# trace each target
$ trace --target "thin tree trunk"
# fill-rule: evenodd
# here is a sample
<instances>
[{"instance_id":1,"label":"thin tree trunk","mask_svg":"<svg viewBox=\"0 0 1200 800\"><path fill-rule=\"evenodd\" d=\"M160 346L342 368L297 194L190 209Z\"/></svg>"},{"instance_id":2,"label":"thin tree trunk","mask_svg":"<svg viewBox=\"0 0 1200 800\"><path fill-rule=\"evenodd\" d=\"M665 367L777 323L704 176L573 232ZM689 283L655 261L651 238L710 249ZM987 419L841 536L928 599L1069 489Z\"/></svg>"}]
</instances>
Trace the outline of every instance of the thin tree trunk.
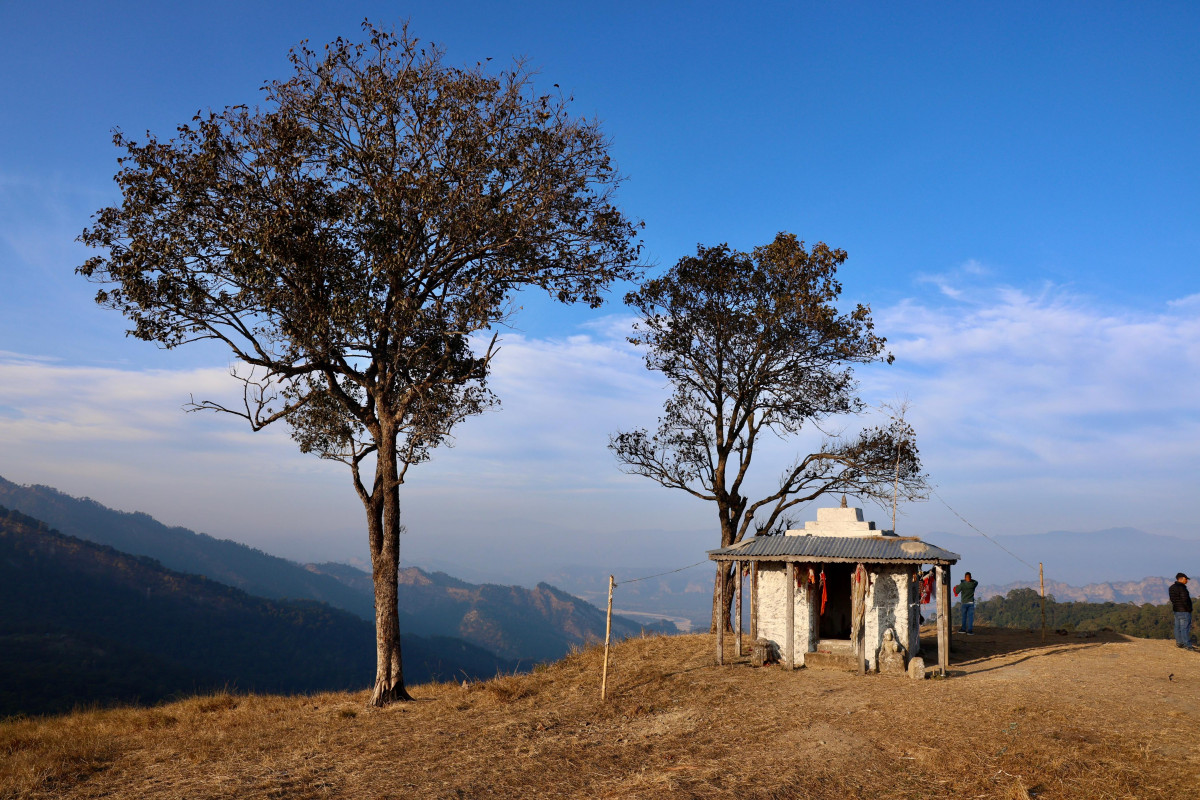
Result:
<instances>
[{"instance_id":1,"label":"thin tree trunk","mask_svg":"<svg viewBox=\"0 0 1200 800\"><path fill-rule=\"evenodd\" d=\"M412 699L404 687L398 612L398 581L400 526L399 503L399 487L396 481L398 467L394 431L385 431L378 454L376 487L367 511L370 533L375 605L377 660L376 680L369 704L379 708L393 702Z\"/></svg>"},{"instance_id":2,"label":"thin tree trunk","mask_svg":"<svg viewBox=\"0 0 1200 800\"><path fill-rule=\"evenodd\" d=\"M710 633L717 633L720 629L723 621L722 604L721 599L723 595L722 589L725 566L722 562L717 562L716 565L712 603L712 612L710 628Z\"/></svg>"},{"instance_id":3,"label":"thin tree trunk","mask_svg":"<svg viewBox=\"0 0 1200 800\"><path fill-rule=\"evenodd\" d=\"M718 562L714 582L713 611L710 633L717 633L719 624L726 631L732 631L733 620L730 606L733 599L735 583L731 564Z\"/></svg>"}]
</instances>

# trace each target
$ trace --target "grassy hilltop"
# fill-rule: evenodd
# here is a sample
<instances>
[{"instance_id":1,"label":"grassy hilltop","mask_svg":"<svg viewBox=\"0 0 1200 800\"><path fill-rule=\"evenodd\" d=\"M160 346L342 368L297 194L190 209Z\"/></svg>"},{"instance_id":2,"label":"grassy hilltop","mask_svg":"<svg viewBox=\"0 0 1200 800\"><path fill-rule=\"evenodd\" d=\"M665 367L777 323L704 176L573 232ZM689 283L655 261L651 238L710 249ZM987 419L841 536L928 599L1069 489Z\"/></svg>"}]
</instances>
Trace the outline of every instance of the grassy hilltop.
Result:
<instances>
[{"instance_id":1,"label":"grassy hilltop","mask_svg":"<svg viewBox=\"0 0 1200 800\"><path fill-rule=\"evenodd\" d=\"M1200 657L1163 642L1104 633L1085 639L986 629L973 638L957 637L951 679L918 681L895 677L805 670L788 675L779 667L713 666L713 637L698 635L631 639L614 648L608 704L598 700L601 648L590 648L528 674L463 685L448 683L414 687L416 702L368 711L364 693L333 693L302 697L210 695L152 708L77 712L63 717L0 722L0 797L329 798L611 797L682 798L1074 798L1191 796L1200 774Z\"/></svg>"}]
</instances>

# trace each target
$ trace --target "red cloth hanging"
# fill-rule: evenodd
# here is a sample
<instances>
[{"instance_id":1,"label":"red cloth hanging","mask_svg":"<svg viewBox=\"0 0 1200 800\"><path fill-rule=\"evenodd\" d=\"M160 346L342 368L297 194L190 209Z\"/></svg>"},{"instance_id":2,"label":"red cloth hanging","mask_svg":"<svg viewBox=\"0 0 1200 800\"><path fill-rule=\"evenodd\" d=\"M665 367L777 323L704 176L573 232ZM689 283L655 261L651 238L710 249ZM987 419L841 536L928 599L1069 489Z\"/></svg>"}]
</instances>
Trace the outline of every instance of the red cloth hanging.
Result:
<instances>
[{"instance_id":1,"label":"red cloth hanging","mask_svg":"<svg viewBox=\"0 0 1200 800\"><path fill-rule=\"evenodd\" d=\"M934 575L931 573L921 580L921 604L927 604L931 602L934 582Z\"/></svg>"},{"instance_id":2,"label":"red cloth hanging","mask_svg":"<svg viewBox=\"0 0 1200 800\"><path fill-rule=\"evenodd\" d=\"M827 600L826 577L823 568L820 574L821 600L820 615L823 615L826 605Z\"/></svg>"}]
</instances>

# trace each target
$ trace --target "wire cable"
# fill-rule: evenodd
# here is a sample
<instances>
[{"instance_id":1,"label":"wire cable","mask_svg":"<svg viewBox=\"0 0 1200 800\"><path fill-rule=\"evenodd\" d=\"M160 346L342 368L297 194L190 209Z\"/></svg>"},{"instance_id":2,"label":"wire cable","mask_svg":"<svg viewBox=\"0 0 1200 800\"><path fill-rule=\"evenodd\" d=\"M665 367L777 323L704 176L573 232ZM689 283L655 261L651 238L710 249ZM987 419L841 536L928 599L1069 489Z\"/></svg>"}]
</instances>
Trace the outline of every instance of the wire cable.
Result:
<instances>
[{"instance_id":1,"label":"wire cable","mask_svg":"<svg viewBox=\"0 0 1200 800\"><path fill-rule=\"evenodd\" d=\"M930 491L944 506L969 527L999 548L1032 570L1037 570L1037 567L1024 560L979 529L971 523L945 501L935 489L931 488Z\"/></svg>"},{"instance_id":2,"label":"wire cable","mask_svg":"<svg viewBox=\"0 0 1200 800\"><path fill-rule=\"evenodd\" d=\"M707 558L706 560L676 569L652 575L631 579L624 579L618 582L614 581L614 586L624 583L633 583L680 572L711 562Z\"/></svg>"}]
</instances>

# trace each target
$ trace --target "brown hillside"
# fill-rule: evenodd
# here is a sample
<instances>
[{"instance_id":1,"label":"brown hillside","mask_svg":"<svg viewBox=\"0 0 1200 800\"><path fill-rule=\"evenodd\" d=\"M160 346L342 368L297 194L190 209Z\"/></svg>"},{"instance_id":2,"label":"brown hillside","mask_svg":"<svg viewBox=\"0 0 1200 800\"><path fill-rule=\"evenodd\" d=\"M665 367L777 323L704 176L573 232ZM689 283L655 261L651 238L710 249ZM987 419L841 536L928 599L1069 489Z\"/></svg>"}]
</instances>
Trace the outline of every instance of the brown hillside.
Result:
<instances>
[{"instance_id":1,"label":"brown hillside","mask_svg":"<svg viewBox=\"0 0 1200 800\"><path fill-rule=\"evenodd\" d=\"M634 639L616 646L610 675L611 701L603 705L598 698L600 647L587 650L529 675L503 677L465 687L446 683L415 688L416 702L373 712L364 707L365 695L328 694L313 697L225 696L195 698L152 709L93 711L40 721L0 723L0 797L362 798L576 797L581 798L1139 798L1193 795L1200 773L1200 656L1178 650L1169 642L1104 635L1091 639L1052 637L1046 642L1020 631L985 630L973 638L958 637L951 679L922 681L834 672L713 665L713 638L703 635Z\"/></svg>"}]
</instances>

